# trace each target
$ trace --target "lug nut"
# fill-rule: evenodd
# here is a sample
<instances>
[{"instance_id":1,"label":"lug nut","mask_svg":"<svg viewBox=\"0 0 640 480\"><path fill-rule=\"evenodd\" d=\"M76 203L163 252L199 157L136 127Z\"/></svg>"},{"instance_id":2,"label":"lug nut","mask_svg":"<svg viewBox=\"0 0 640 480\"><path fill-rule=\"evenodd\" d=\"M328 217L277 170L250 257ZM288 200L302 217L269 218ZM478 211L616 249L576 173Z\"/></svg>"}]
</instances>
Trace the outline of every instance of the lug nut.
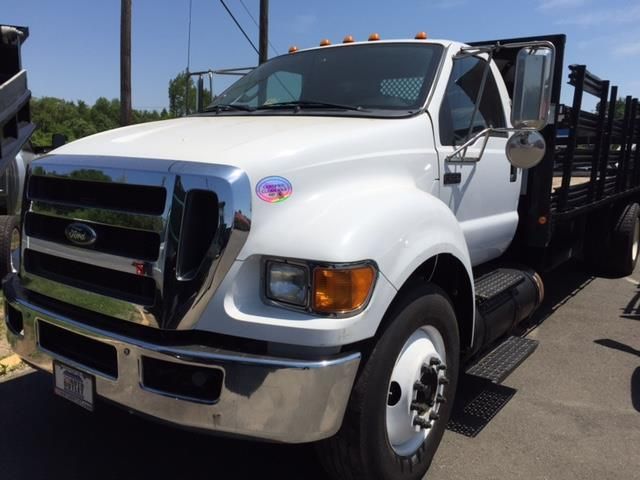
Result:
<instances>
[{"instance_id":1,"label":"lug nut","mask_svg":"<svg viewBox=\"0 0 640 480\"><path fill-rule=\"evenodd\" d=\"M446 403L446 397L444 395L438 394L436 398L436 402L439 403Z\"/></svg>"},{"instance_id":2,"label":"lug nut","mask_svg":"<svg viewBox=\"0 0 640 480\"><path fill-rule=\"evenodd\" d=\"M421 392L426 392L428 389L427 385L424 384L419 381L414 383L414 389Z\"/></svg>"},{"instance_id":3,"label":"lug nut","mask_svg":"<svg viewBox=\"0 0 640 480\"><path fill-rule=\"evenodd\" d=\"M428 405L424 403L416 402L412 402L411 405L411 410L416 410L421 413L425 412L429 409L429 405Z\"/></svg>"},{"instance_id":4,"label":"lug nut","mask_svg":"<svg viewBox=\"0 0 640 480\"><path fill-rule=\"evenodd\" d=\"M441 364L439 365L437 365L436 368L437 371L445 371L447 367L445 365Z\"/></svg>"},{"instance_id":5,"label":"lug nut","mask_svg":"<svg viewBox=\"0 0 640 480\"><path fill-rule=\"evenodd\" d=\"M430 360L430 365L433 366L439 365L441 364L441 360L435 357L432 357Z\"/></svg>"},{"instance_id":6,"label":"lug nut","mask_svg":"<svg viewBox=\"0 0 640 480\"><path fill-rule=\"evenodd\" d=\"M432 427L432 423L425 419L421 417L415 417L413 421L413 425L425 429L429 429Z\"/></svg>"},{"instance_id":7,"label":"lug nut","mask_svg":"<svg viewBox=\"0 0 640 480\"><path fill-rule=\"evenodd\" d=\"M430 412L429 416L429 420L437 421L440 417L440 415L438 413L434 412Z\"/></svg>"},{"instance_id":8,"label":"lug nut","mask_svg":"<svg viewBox=\"0 0 640 480\"><path fill-rule=\"evenodd\" d=\"M447 385L449 384L449 380L448 378L443 376L439 379L439 383L443 385Z\"/></svg>"}]
</instances>

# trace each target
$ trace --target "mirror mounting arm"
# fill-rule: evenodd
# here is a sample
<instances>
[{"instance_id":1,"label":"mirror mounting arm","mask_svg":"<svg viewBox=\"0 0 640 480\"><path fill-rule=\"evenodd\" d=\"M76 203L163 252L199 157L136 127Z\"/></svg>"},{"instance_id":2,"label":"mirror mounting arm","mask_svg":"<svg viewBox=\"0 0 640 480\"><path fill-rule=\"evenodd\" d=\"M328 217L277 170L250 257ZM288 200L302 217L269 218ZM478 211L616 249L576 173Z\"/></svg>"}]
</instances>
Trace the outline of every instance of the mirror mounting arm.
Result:
<instances>
[{"instance_id":1,"label":"mirror mounting arm","mask_svg":"<svg viewBox=\"0 0 640 480\"><path fill-rule=\"evenodd\" d=\"M531 129L516 128L510 127L500 128L488 127L478 133L461 145L456 148L452 153L445 157L445 161L451 163L476 163L480 161L485 151L490 137L492 133L508 133L533 132L537 130ZM483 144L478 157L466 158L466 150L484 137Z\"/></svg>"},{"instance_id":2,"label":"mirror mounting arm","mask_svg":"<svg viewBox=\"0 0 640 480\"><path fill-rule=\"evenodd\" d=\"M445 162L456 163L465 163L478 162L482 157L487 145L491 133L497 130L491 127L490 127L479 132L454 150L452 153L445 158ZM466 158L466 150L477 142L481 137L485 137L483 143L479 156L476 158Z\"/></svg>"}]
</instances>

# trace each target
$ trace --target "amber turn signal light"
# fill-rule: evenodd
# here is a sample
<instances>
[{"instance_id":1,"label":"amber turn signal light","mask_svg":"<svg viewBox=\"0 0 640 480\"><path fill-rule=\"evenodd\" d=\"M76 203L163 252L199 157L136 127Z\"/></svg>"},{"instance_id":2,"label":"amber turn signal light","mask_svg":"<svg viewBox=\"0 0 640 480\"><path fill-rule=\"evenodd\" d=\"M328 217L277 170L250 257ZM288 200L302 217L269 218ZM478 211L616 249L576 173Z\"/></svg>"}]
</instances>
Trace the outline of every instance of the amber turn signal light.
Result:
<instances>
[{"instance_id":1,"label":"amber turn signal light","mask_svg":"<svg viewBox=\"0 0 640 480\"><path fill-rule=\"evenodd\" d=\"M370 295L375 280L376 272L372 265L344 268L333 268L315 267L314 274L313 310L320 313L341 314L355 311L364 306Z\"/></svg>"}]
</instances>

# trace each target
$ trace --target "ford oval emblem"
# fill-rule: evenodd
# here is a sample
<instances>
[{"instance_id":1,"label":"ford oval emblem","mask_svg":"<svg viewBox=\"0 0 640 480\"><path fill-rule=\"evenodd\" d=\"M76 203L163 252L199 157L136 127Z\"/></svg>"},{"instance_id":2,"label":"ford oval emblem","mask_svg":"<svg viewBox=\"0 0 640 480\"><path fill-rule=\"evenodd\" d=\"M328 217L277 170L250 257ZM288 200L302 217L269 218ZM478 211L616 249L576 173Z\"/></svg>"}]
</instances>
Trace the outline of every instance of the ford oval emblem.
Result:
<instances>
[{"instance_id":1,"label":"ford oval emblem","mask_svg":"<svg viewBox=\"0 0 640 480\"><path fill-rule=\"evenodd\" d=\"M81 223L72 223L67 226L65 230L65 235L68 240L73 243L77 245L88 246L94 244L97 238L97 234L92 228L85 224Z\"/></svg>"}]
</instances>

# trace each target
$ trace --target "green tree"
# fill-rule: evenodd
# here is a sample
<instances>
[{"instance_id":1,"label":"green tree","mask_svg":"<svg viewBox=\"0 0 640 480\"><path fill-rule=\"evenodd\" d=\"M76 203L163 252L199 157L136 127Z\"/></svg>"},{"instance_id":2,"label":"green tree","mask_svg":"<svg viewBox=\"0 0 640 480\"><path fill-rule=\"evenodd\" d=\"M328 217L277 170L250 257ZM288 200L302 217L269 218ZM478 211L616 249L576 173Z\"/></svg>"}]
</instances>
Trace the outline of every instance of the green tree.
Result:
<instances>
[{"instance_id":1,"label":"green tree","mask_svg":"<svg viewBox=\"0 0 640 480\"><path fill-rule=\"evenodd\" d=\"M171 117L179 117L185 115L185 93L187 93L187 76L185 71L177 74L174 78L169 81L168 91L169 99L169 113ZM188 104L190 113L194 113L196 109L197 87L192 76L188 83ZM212 99L211 94L206 88L203 93L203 103L205 106L211 103Z\"/></svg>"},{"instance_id":2,"label":"green tree","mask_svg":"<svg viewBox=\"0 0 640 480\"><path fill-rule=\"evenodd\" d=\"M89 106L86 102L80 101L76 103L53 97L31 98L32 121L38 126L32 138L33 145L44 147L51 146L53 134L62 134L70 141L99 132L119 127L120 103L117 99L110 100L104 97L98 98L93 106ZM139 123L161 120L169 118L168 111L164 108L162 112L147 110L133 110L133 123Z\"/></svg>"},{"instance_id":3,"label":"green tree","mask_svg":"<svg viewBox=\"0 0 640 480\"><path fill-rule=\"evenodd\" d=\"M618 98L616 101L614 118L619 119L623 119L625 110L626 100L623 98ZM598 112L600 108L600 102L598 102L596 106L595 111ZM607 107L609 103L610 102L607 102Z\"/></svg>"}]
</instances>

